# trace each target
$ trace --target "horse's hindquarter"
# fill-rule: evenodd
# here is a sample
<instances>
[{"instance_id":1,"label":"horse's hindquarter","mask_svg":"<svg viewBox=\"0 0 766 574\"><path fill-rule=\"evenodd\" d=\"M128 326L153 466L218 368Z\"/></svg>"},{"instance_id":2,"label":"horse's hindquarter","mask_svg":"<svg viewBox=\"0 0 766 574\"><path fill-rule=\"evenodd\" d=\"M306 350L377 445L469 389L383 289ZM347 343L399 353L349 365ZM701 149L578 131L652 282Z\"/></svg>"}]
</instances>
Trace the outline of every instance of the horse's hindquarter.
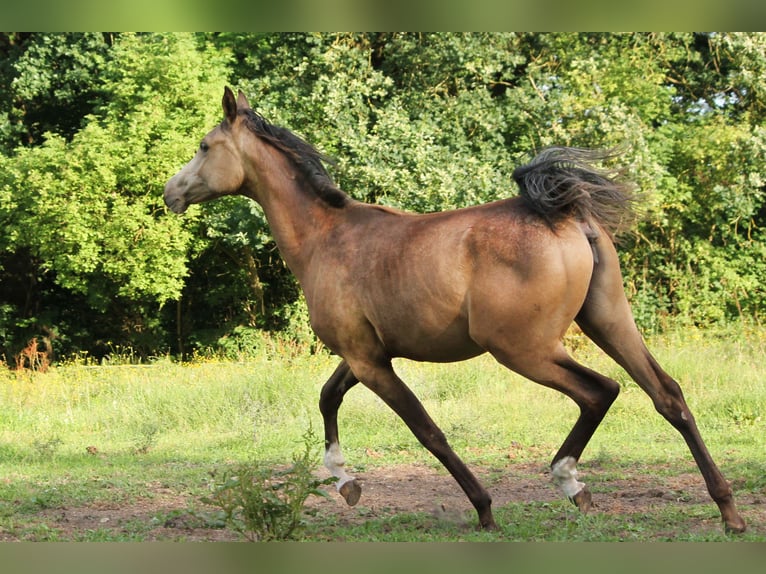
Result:
<instances>
[{"instance_id":1,"label":"horse's hindquarter","mask_svg":"<svg viewBox=\"0 0 766 574\"><path fill-rule=\"evenodd\" d=\"M545 223L532 217L517 218L510 231L502 236L499 229L488 229L474 237L475 265L471 283L469 312L471 337L485 349L492 352L499 344L530 356L551 351L547 347L557 344L572 322L585 301L593 271L593 254L587 238L580 225L574 220L560 222L554 231ZM603 236L602 241L610 240Z\"/></svg>"}]
</instances>

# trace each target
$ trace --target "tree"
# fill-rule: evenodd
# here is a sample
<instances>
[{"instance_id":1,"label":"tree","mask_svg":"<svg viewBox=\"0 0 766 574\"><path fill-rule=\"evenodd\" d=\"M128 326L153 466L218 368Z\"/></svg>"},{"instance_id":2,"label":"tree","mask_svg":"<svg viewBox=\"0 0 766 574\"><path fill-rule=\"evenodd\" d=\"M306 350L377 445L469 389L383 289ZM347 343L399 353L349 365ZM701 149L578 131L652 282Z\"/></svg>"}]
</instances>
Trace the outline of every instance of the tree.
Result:
<instances>
[{"instance_id":1,"label":"tree","mask_svg":"<svg viewBox=\"0 0 766 574\"><path fill-rule=\"evenodd\" d=\"M634 234L623 237L622 261L627 288L641 326L659 330L665 318L702 325L742 317L758 319L766 301L764 254L764 142L766 39L762 34L552 34L478 33L248 34L0 34L0 88L9 95L0 105L0 335L7 356L45 326L58 331L61 351L94 350L102 340L141 348L146 353L214 346L266 329L305 335L306 316L297 284L281 261L259 208L241 197L193 207L184 218L167 217L161 200L163 184L192 154L200 137L221 120L220 97L224 84L243 89L268 120L291 129L335 159L327 166L341 187L355 198L423 212L460 207L514 195L511 171L543 146L624 147L628 175L641 187L643 219Z\"/></svg>"},{"instance_id":2,"label":"tree","mask_svg":"<svg viewBox=\"0 0 766 574\"><path fill-rule=\"evenodd\" d=\"M9 292L3 294L15 309L10 318L16 329L6 328L6 348L45 326L57 329L60 347L67 350L129 344L150 353L163 345L164 335L159 311L162 305L180 294L186 269L185 255L189 245L188 221L166 217L161 195L167 176L189 156L188 142L217 117L213 96L224 82L225 57L206 49L199 49L193 35L125 35L118 38L99 77L91 79L96 89L105 95L104 104L82 119L84 127L68 139L62 134L47 132L41 145L16 148L15 155L0 159L0 220L3 224L4 267L26 283L26 304L20 307Z\"/></svg>"},{"instance_id":3,"label":"tree","mask_svg":"<svg viewBox=\"0 0 766 574\"><path fill-rule=\"evenodd\" d=\"M0 150L9 155L18 145L32 146L41 144L46 132L53 132L70 139L82 126L84 118L104 100L95 81L105 66L109 48L113 40L112 35L97 33L68 33L62 34L2 33L0 37L0 90L5 96L0 104Z\"/></svg>"}]
</instances>

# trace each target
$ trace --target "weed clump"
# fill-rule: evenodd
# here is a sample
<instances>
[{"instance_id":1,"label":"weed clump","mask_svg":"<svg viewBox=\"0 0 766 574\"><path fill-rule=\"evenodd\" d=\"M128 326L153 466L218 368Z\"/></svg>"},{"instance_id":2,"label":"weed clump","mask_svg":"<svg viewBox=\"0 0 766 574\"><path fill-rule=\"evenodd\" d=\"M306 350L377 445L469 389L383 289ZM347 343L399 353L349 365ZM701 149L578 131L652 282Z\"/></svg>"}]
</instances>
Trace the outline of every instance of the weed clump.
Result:
<instances>
[{"instance_id":1,"label":"weed clump","mask_svg":"<svg viewBox=\"0 0 766 574\"><path fill-rule=\"evenodd\" d=\"M251 542L293 539L303 525L304 505L309 496L328 496L320 487L331 482L332 478L322 480L314 477L317 457L315 435L310 428L303 436L303 449L293 455L292 465L286 469L276 469L264 466L256 462L246 463L224 473L212 486L212 494L201 501L220 509L226 526L238 532Z\"/></svg>"}]
</instances>

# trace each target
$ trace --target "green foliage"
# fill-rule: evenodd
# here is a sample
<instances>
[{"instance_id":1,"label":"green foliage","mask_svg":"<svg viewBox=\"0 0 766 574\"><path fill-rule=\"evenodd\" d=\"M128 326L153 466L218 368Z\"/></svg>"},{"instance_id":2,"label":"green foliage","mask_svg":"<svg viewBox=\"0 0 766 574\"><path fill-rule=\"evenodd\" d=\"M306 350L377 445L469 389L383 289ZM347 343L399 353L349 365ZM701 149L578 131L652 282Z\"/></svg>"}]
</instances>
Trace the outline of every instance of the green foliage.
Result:
<instances>
[{"instance_id":1,"label":"green foliage","mask_svg":"<svg viewBox=\"0 0 766 574\"><path fill-rule=\"evenodd\" d=\"M253 542L262 541L287 540L296 536L302 525L305 503L310 495L326 496L326 492L318 487L335 479L319 480L313 476L318 458L317 440L311 428L303 436L303 450L293 454L293 465L283 470L278 470L254 463L245 464L224 473L219 482L213 485L213 493L202 501L221 509L226 524Z\"/></svg>"},{"instance_id":2,"label":"green foliage","mask_svg":"<svg viewBox=\"0 0 766 574\"><path fill-rule=\"evenodd\" d=\"M27 288L26 305L17 305L9 344L22 342L30 335L27 324L38 330L46 324L59 336L58 345L65 350L95 349L92 338L119 339L150 352L163 345L163 329L156 320L158 307L180 295L186 270L185 254L191 237L183 221L165 217L161 197L167 173L179 166L188 155L187 138L198 133L216 117L212 94L225 80L220 70L226 59L209 51L199 51L192 35L139 36L127 35L119 37L112 47L109 58L89 83L104 96L102 105L81 119L83 127L68 140L59 133L47 132L40 146L17 148L13 156L0 156L0 220L4 223L0 238L5 256L0 264ZM62 298L82 306L80 318L68 316ZM85 327L91 342L75 339L77 330ZM107 325L101 328L81 323L83 319ZM36 64L46 70L54 62L44 60ZM14 293L4 292L2 296L14 300ZM56 102L48 100L46 104L55 110Z\"/></svg>"},{"instance_id":3,"label":"green foliage","mask_svg":"<svg viewBox=\"0 0 766 574\"><path fill-rule=\"evenodd\" d=\"M759 320L766 301L765 227L766 174L766 36L752 33L538 33L42 34L0 33L0 90L9 96L0 103L0 346L6 362L34 336L48 338L60 356L85 351L98 358L110 343L134 347L141 357L171 352L184 356L238 339L249 330L280 332L314 347L298 286L276 251L266 222L257 205L238 197L192 208L183 218L167 216L161 197L164 183L191 156L200 137L221 119L220 96L225 83L244 90L265 117L298 133L337 160L329 167L340 186L354 197L423 212L461 207L514 195L511 172L535 150L551 144L597 147L624 146L628 173L641 187L643 216L635 234L622 238L621 261L638 322L647 331L659 331L674 322L712 326L740 318Z\"/></svg>"},{"instance_id":4,"label":"green foliage","mask_svg":"<svg viewBox=\"0 0 766 574\"><path fill-rule=\"evenodd\" d=\"M17 146L40 145L46 132L54 131L68 138L74 135L83 125L84 118L102 101L103 96L94 78L101 74L108 59L112 36L108 34L93 33L79 34L75 33L51 34L10 33L0 35L0 90L5 96L0 104L0 151L11 154Z\"/></svg>"}]
</instances>

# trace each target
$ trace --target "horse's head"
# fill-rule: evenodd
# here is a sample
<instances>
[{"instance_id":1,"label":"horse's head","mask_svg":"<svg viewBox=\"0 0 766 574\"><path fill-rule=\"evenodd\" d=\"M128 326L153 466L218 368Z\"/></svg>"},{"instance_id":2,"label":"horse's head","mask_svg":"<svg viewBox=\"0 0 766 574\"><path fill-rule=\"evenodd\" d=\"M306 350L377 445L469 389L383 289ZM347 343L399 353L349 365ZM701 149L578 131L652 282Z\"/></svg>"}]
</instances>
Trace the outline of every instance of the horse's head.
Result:
<instances>
[{"instance_id":1,"label":"horse's head","mask_svg":"<svg viewBox=\"0 0 766 574\"><path fill-rule=\"evenodd\" d=\"M175 213L183 213L190 204L200 203L225 195L237 193L244 184L245 175L240 154L234 135L241 118L238 113L241 109L249 111L250 107L244 94L240 91L236 100L232 91L226 86L223 98L224 121L206 135L202 140L194 158L169 180L165 187L164 200L167 206Z\"/></svg>"}]
</instances>

